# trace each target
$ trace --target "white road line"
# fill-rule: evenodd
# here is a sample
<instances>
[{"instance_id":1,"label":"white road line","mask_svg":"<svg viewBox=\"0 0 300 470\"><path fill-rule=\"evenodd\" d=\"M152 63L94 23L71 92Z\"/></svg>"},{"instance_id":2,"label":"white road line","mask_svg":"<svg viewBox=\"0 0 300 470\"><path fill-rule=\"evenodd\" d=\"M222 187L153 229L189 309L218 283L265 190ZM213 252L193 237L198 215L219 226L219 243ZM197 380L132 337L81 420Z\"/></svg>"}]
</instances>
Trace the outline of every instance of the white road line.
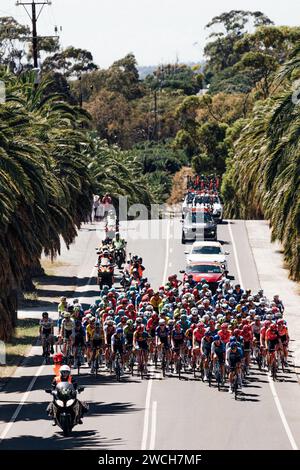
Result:
<instances>
[{"instance_id":1,"label":"white road line","mask_svg":"<svg viewBox=\"0 0 300 470\"><path fill-rule=\"evenodd\" d=\"M165 284L167 280L168 263L169 259L169 253L170 235L170 219L169 217L167 222L166 241L166 247L165 264L163 278L163 284Z\"/></svg>"},{"instance_id":2,"label":"white road line","mask_svg":"<svg viewBox=\"0 0 300 470\"><path fill-rule=\"evenodd\" d=\"M151 434L150 441L149 450L154 450L155 448L156 427L157 413L157 401L153 401L152 406L152 410L151 429Z\"/></svg>"},{"instance_id":3,"label":"white road line","mask_svg":"<svg viewBox=\"0 0 300 470\"><path fill-rule=\"evenodd\" d=\"M141 450L146 450L147 441L148 437L149 424L150 406L151 393L152 385L152 378L148 382L146 395L145 410L144 420L143 431L141 446ZM166 247L165 264L163 278L163 284L167 283L166 282L168 266L170 249L169 250L170 238L170 219L169 217L167 222L166 241ZM151 441L153 444L153 420L152 418L151 437ZM156 428L156 417L154 424ZM155 440L155 434L154 437Z\"/></svg>"},{"instance_id":4,"label":"white road line","mask_svg":"<svg viewBox=\"0 0 300 470\"><path fill-rule=\"evenodd\" d=\"M231 222L232 221L228 220L228 228L231 240L234 253L235 262L237 270L238 277L241 287L243 288L244 285L239 264L237 251L236 246L233 235L231 226Z\"/></svg>"},{"instance_id":5,"label":"white road line","mask_svg":"<svg viewBox=\"0 0 300 470\"><path fill-rule=\"evenodd\" d=\"M35 375L32 379L28 387L26 392L24 393L22 398L11 419L4 429L0 437L0 444L4 438L5 439L6 436L10 430L12 426L16 420L24 404L27 400L32 389L38 377L41 373L44 367L44 362L39 368L36 373Z\"/></svg>"},{"instance_id":6,"label":"white road line","mask_svg":"<svg viewBox=\"0 0 300 470\"><path fill-rule=\"evenodd\" d=\"M290 428L286 418L279 398L276 391L275 386L273 382L268 375L268 380L273 398L286 433L290 443L293 450L298 450L298 448ZM234 248L235 260L239 278L239 280L242 287L243 285L239 263L237 255L236 246L234 240L232 231L229 222L229 231L232 242L233 248Z\"/></svg>"},{"instance_id":7,"label":"white road line","mask_svg":"<svg viewBox=\"0 0 300 470\"><path fill-rule=\"evenodd\" d=\"M287 435L293 450L298 450L298 448L289 426L283 410L278 396L273 381L269 375L268 379L272 394L278 411L280 416Z\"/></svg>"},{"instance_id":8,"label":"white road line","mask_svg":"<svg viewBox=\"0 0 300 470\"><path fill-rule=\"evenodd\" d=\"M146 400L145 405L145 411L144 420L143 433L141 446L141 450L146 450L147 441L149 424L150 404L151 393L152 385L152 379L149 379L147 386Z\"/></svg>"}]
</instances>

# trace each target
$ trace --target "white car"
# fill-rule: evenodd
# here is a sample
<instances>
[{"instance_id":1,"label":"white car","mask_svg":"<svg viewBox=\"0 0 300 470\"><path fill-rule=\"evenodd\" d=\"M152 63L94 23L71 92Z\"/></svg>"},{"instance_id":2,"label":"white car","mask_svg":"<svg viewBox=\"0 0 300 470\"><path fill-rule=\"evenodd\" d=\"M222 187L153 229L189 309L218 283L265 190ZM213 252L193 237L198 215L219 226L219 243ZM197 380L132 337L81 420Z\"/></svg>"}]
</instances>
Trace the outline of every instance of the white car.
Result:
<instances>
[{"instance_id":1,"label":"white car","mask_svg":"<svg viewBox=\"0 0 300 470\"><path fill-rule=\"evenodd\" d=\"M187 263L204 262L217 262L225 266L225 269L227 269L227 263L226 256L230 254L223 250L221 243L216 241L197 241L193 243L192 248L190 252L186 251L185 250L185 254L189 255L187 257Z\"/></svg>"}]
</instances>

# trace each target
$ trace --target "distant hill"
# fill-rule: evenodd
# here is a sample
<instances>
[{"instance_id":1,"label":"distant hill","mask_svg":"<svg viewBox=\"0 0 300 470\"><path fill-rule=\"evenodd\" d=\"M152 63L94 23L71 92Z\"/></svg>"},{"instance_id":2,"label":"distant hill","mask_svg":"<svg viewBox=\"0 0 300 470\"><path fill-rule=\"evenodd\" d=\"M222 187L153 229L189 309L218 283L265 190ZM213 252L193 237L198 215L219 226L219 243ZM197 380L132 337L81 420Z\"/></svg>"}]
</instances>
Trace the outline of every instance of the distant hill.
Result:
<instances>
[{"instance_id":1,"label":"distant hill","mask_svg":"<svg viewBox=\"0 0 300 470\"><path fill-rule=\"evenodd\" d=\"M147 75L148 75L153 73L158 67L158 65L150 65L148 66L138 66L139 76L142 81ZM201 68L203 68L205 61L199 61L198 63L194 62L181 62L179 63L184 63L189 66L192 67L198 64L201 64Z\"/></svg>"}]
</instances>

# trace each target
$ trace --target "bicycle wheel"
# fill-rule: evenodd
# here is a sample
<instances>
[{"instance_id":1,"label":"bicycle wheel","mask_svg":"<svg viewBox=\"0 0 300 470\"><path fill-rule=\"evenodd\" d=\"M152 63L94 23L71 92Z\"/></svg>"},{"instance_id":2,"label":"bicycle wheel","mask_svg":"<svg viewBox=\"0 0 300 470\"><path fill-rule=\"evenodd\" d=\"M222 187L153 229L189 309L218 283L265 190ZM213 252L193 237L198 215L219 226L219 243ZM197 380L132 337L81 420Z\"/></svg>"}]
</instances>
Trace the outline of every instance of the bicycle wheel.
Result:
<instances>
[{"instance_id":1,"label":"bicycle wheel","mask_svg":"<svg viewBox=\"0 0 300 470\"><path fill-rule=\"evenodd\" d=\"M155 369L157 369L158 365L158 357L157 348L155 348L154 355L154 361Z\"/></svg>"},{"instance_id":2,"label":"bicycle wheel","mask_svg":"<svg viewBox=\"0 0 300 470\"><path fill-rule=\"evenodd\" d=\"M238 378L236 375L234 382L234 395L236 401L238 397Z\"/></svg>"},{"instance_id":3,"label":"bicycle wheel","mask_svg":"<svg viewBox=\"0 0 300 470\"><path fill-rule=\"evenodd\" d=\"M272 377L273 381L276 381L277 377L277 371L276 360L273 360L272 367Z\"/></svg>"},{"instance_id":4,"label":"bicycle wheel","mask_svg":"<svg viewBox=\"0 0 300 470\"><path fill-rule=\"evenodd\" d=\"M121 371L120 367L119 358L117 358L116 361L115 368L116 378L119 383L121 379Z\"/></svg>"},{"instance_id":5,"label":"bicycle wheel","mask_svg":"<svg viewBox=\"0 0 300 470\"><path fill-rule=\"evenodd\" d=\"M95 358L94 363L94 367L95 375L98 375L99 363L98 358L98 354Z\"/></svg>"},{"instance_id":6,"label":"bicycle wheel","mask_svg":"<svg viewBox=\"0 0 300 470\"><path fill-rule=\"evenodd\" d=\"M179 356L177 364L178 372L178 376L179 380L181 380L181 376L182 364L182 360L181 356Z\"/></svg>"},{"instance_id":7,"label":"bicycle wheel","mask_svg":"<svg viewBox=\"0 0 300 470\"><path fill-rule=\"evenodd\" d=\"M163 377L165 377L166 373L166 360L164 352L163 354L162 361L162 365L161 363Z\"/></svg>"}]
</instances>

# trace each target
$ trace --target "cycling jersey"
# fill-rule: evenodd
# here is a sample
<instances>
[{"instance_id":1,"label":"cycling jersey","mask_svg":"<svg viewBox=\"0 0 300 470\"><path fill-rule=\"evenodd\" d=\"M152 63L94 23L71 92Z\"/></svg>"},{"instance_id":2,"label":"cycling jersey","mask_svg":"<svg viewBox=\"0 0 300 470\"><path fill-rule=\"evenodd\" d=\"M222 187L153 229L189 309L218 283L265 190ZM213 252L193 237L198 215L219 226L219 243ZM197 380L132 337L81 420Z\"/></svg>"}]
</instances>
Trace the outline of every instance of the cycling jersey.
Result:
<instances>
[{"instance_id":1,"label":"cycling jersey","mask_svg":"<svg viewBox=\"0 0 300 470\"><path fill-rule=\"evenodd\" d=\"M48 318L49 319L44 319L40 320L40 323L41 331L43 335L47 335L51 334L52 329L53 327L53 323L52 319Z\"/></svg>"}]
</instances>

